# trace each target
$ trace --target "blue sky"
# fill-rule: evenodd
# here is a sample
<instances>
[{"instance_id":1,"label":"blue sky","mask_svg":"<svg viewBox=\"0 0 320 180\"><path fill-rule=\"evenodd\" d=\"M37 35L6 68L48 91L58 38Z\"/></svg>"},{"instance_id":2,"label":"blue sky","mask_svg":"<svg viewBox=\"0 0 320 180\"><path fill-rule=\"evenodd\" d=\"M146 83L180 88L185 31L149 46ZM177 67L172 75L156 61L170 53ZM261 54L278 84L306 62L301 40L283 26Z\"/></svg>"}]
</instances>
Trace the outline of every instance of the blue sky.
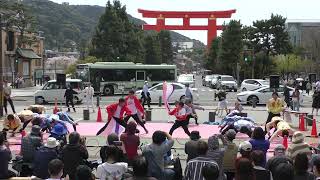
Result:
<instances>
[{"instance_id":1,"label":"blue sky","mask_svg":"<svg viewBox=\"0 0 320 180\"><path fill-rule=\"evenodd\" d=\"M269 18L272 13L279 14L286 17L290 20L294 19L305 20L314 20L320 21L320 14L318 13L320 5L320 0L120 0L122 4L126 5L128 13L135 17L142 19L150 24L155 24L155 19L143 18L137 11L138 8L150 10L161 10L194 11L206 11L223 10L236 9L237 11L232 17L232 19L241 20L242 24L249 25L256 20ZM58 3L67 2L71 4L96 5L105 6L107 0L51 0ZM200 40L205 43L207 34L206 31L176 31L191 38ZM191 20L191 24L207 24L207 20L201 19L196 20ZM172 24L182 24L182 20L173 19L165 23ZM218 20L218 24L222 24L224 21L228 22L227 18L222 20Z\"/></svg>"}]
</instances>

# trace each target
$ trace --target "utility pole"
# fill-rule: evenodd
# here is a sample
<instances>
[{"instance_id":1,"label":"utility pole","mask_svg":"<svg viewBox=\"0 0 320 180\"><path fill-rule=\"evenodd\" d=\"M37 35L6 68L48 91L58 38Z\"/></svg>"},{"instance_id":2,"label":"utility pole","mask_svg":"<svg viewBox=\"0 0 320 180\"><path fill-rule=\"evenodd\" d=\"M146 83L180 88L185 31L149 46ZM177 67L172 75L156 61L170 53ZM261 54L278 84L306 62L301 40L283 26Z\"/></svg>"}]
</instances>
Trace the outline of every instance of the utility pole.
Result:
<instances>
[{"instance_id":1,"label":"utility pole","mask_svg":"<svg viewBox=\"0 0 320 180\"><path fill-rule=\"evenodd\" d=\"M0 117L3 117L3 66L4 58L3 60L4 54L3 55L4 51L2 44L3 45L2 41L3 39L3 35L2 31L3 33L2 26L3 28L2 18L2 14L0 14Z\"/></svg>"}]
</instances>

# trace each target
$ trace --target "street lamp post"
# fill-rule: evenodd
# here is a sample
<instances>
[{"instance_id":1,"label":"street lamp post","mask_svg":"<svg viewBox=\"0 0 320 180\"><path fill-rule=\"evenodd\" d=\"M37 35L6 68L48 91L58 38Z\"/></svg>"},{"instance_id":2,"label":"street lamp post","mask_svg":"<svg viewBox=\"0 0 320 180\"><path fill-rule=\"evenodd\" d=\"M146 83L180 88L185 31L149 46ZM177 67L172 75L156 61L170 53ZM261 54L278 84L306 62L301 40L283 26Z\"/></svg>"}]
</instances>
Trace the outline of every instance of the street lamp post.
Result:
<instances>
[{"instance_id":1,"label":"street lamp post","mask_svg":"<svg viewBox=\"0 0 320 180\"><path fill-rule=\"evenodd\" d=\"M5 47L1 46L3 45L2 40L3 42L3 35L2 31L3 29L1 28L6 26L2 21L2 15L0 12L0 117L3 117L4 113L3 115L3 60L4 62L3 56L4 58L3 53L4 52L3 49Z\"/></svg>"}]
</instances>

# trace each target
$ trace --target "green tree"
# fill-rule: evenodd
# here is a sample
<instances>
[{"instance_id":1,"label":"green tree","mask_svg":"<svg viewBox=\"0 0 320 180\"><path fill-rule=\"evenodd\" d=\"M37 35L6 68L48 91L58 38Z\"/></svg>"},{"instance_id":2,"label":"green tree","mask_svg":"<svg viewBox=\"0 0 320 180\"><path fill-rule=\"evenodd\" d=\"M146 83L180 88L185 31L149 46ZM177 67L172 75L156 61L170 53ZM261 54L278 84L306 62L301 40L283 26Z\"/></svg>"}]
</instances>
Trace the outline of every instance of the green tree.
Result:
<instances>
[{"instance_id":1,"label":"green tree","mask_svg":"<svg viewBox=\"0 0 320 180\"><path fill-rule=\"evenodd\" d=\"M207 55L206 62L206 69L209 69L217 72L221 72L220 71L218 68L218 58L220 47L221 37L217 37L212 41L211 46Z\"/></svg>"},{"instance_id":2,"label":"green tree","mask_svg":"<svg viewBox=\"0 0 320 180\"><path fill-rule=\"evenodd\" d=\"M157 36L151 35L150 35L145 38L144 49L145 47L145 64L160 64L161 62L160 47L159 42L157 38Z\"/></svg>"},{"instance_id":3,"label":"green tree","mask_svg":"<svg viewBox=\"0 0 320 180\"><path fill-rule=\"evenodd\" d=\"M161 61L162 63L171 64L173 60L173 49L172 45L171 38L169 31L160 31L158 35L159 39L161 54Z\"/></svg>"},{"instance_id":4,"label":"green tree","mask_svg":"<svg viewBox=\"0 0 320 180\"><path fill-rule=\"evenodd\" d=\"M239 61L241 56L243 44L243 39L241 27L243 27L242 26L240 22L241 21L231 20L228 25L227 24L221 36L221 47L219 51L218 59L221 64L221 68L223 68L224 72L230 74L235 75L236 67L236 65Z\"/></svg>"},{"instance_id":5,"label":"green tree","mask_svg":"<svg viewBox=\"0 0 320 180\"><path fill-rule=\"evenodd\" d=\"M142 57L141 52L142 44L139 38L140 38L139 29L130 22L127 16L126 7L121 5L120 1L115 0L112 5L109 0L106 5L105 12L100 18L94 35L92 39L92 46L90 54L102 59L105 61L134 61Z\"/></svg>"}]
</instances>

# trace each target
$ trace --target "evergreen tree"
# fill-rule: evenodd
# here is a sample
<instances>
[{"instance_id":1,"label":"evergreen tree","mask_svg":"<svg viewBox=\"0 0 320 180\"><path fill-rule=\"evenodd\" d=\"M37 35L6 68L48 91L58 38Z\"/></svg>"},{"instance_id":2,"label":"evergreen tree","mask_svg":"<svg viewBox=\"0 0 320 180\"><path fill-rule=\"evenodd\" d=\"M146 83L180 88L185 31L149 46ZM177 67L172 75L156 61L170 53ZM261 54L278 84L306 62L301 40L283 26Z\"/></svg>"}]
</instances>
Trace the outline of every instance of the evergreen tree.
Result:
<instances>
[{"instance_id":1,"label":"evergreen tree","mask_svg":"<svg viewBox=\"0 0 320 180\"><path fill-rule=\"evenodd\" d=\"M171 64L173 60L173 49L172 45L171 38L169 31L160 31L159 35L158 33L160 46L161 54L161 61L162 63Z\"/></svg>"},{"instance_id":2,"label":"evergreen tree","mask_svg":"<svg viewBox=\"0 0 320 180\"><path fill-rule=\"evenodd\" d=\"M209 50L209 52L206 59L206 69L209 69L217 72L219 71L218 66L218 57L220 45L221 38L219 37L218 37L213 40L212 41L211 46Z\"/></svg>"},{"instance_id":3,"label":"evergreen tree","mask_svg":"<svg viewBox=\"0 0 320 180\"><path fill-rule=\"evenodd\" d=\"M242 26L240 22L241 21L231 20L227 26L225 28L221 36L221 49L220 47L218 58L221 65L221 68L223 68L224 72L231 75L235 74L236 66L237 62L239 62L241 56L243 43L243 39L241 27L243 27Z\"/></svg>"},{"instance_id":4,"label":"evergreen tree","mask_svg":"<svg viewBox=\"0 0 320 180\"><path fill-rule=\"evenodd\" d=\"M161 60L160 49L159 40L158 42L157 36L151 35L150 35L145 38L144 49L145 47L145 64L161 64Z\"/></svg>"}]
</instances>

